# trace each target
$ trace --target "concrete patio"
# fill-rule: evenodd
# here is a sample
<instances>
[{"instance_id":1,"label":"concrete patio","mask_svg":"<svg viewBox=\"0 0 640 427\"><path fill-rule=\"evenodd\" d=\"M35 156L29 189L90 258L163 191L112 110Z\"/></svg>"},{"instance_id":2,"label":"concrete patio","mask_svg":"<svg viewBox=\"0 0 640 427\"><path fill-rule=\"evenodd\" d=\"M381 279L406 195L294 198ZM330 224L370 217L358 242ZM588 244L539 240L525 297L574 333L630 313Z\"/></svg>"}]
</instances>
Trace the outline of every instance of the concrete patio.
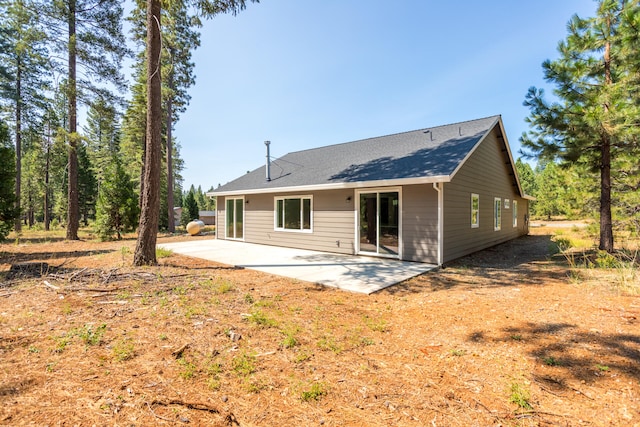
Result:
<instances>
[{"instance_id":1,"label":"concrete patio","mask_svg":"<svg viewBox=\"0 0 640 427\"><path fill-rule=\"evenodd\" d=\"M341 289L347 291L370 294L436 268L434 265L374 257L354 256L253 244L233 241L212 239L188 242L162 243L157 245L178 254L205 259L228 265L250 269Z\"/></svg>"}]
</instances>

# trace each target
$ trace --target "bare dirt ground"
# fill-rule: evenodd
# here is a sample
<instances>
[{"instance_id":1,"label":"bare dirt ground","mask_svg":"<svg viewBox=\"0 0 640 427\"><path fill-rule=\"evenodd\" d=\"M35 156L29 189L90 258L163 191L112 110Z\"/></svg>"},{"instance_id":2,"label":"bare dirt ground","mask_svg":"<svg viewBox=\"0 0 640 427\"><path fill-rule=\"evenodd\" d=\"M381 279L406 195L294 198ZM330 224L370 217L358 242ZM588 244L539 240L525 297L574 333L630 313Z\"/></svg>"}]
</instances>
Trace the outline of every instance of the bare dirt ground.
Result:
<instances>
[{"instance_id":1,"label":"bare dirt ground","mask_svg":"<svg viewBox=\"0 0 640 427\"><path fill-rule=\"evenodd\" d=\"M176 255L161 258L158 267L131 268L134 240L105 243L92 241L68 242L56 238L24 237L17 243L0 245L0 425L96 425L375 426L640 426L640 298L633 285L616 286L615 273L585 278L570 273L563 256L551 254L554 247L548 227L538 227L532 235L464 258L447 266L372 295L359 295Z\"/></svg>"}]
</instances>

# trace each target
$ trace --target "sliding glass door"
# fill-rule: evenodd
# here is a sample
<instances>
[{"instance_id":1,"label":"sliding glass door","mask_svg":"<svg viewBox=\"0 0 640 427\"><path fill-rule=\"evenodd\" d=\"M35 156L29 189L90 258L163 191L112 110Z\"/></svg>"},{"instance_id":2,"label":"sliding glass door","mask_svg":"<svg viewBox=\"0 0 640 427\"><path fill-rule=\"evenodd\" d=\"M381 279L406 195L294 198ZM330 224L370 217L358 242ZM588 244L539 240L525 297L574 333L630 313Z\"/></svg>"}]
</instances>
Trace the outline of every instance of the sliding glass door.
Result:
<instances>
[{"instance_id":1,"label":"sliding glass door","mask_svg":"<svg viewBox=\"0 0 640 427\"><path fill-rule=\"evenodd\" d=\"M359 193L358 205L359 227L358 225L359 252L365 254L371 254L399 258L400 199L398 191L373 191Z\"/></svg>"},{"instance_id":2,"label":"sliding glass door","mask_svg":"<svg viewBox=\"0 0 640 427\"><path fill-rule=\"evenodd\" d=\"M242 240L244 236L243 235L244 204L244 198L228 198L226 201L226 218L225 237L228 239L235 239Z\"/></svg>"}]
</instances>

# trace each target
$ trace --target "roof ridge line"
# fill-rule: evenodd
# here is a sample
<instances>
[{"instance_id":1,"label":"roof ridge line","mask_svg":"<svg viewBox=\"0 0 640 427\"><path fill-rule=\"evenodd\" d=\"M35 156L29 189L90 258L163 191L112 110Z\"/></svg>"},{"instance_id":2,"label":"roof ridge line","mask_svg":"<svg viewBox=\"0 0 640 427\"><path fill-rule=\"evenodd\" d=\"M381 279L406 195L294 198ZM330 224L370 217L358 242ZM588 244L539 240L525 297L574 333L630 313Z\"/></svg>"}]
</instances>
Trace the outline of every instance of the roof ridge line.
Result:
<instances>
[{"instance_id":1,"label":"roof ridge line","mask_svg":"<svg viewBox=\"0 0 640 427\"><path fill-rule=\"evenodd\" d=\"M419 131L423 131L451 126L494 118L499 118L502 116L498 114L475 119L466 120L447 124L430 127L421 128L407 131L387 134L359 139L338 143L320 146L296 151L292 151L287 153L283 156L277 159L281 159L291 154L299 153L316 150L359 142L362 142L375 139L406 134L415 132Z\"/></svg>"}]
</instances>

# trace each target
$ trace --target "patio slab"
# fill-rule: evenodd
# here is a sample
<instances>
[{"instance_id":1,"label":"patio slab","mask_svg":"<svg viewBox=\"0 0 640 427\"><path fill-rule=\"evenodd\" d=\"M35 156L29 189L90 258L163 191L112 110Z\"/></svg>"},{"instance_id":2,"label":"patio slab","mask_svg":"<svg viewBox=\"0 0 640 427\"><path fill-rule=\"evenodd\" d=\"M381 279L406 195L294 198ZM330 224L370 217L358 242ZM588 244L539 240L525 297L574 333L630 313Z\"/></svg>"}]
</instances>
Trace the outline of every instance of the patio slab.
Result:
<instances>
[{"instance_id":1,"label":"patio slab","mask_svg":"<svg viewBox=\"0 0 640 427\"><path fill-rule=\"evenodd\" d=\"M435 265L402 261L376 257L354 256L254 244L224 240L211 239L188 242L160 243L158 247L169 249L178 254L205 259L228 265L245 268L332 287L353 292L370 294L436 268Z\"/></svg>"}]
</instances>

